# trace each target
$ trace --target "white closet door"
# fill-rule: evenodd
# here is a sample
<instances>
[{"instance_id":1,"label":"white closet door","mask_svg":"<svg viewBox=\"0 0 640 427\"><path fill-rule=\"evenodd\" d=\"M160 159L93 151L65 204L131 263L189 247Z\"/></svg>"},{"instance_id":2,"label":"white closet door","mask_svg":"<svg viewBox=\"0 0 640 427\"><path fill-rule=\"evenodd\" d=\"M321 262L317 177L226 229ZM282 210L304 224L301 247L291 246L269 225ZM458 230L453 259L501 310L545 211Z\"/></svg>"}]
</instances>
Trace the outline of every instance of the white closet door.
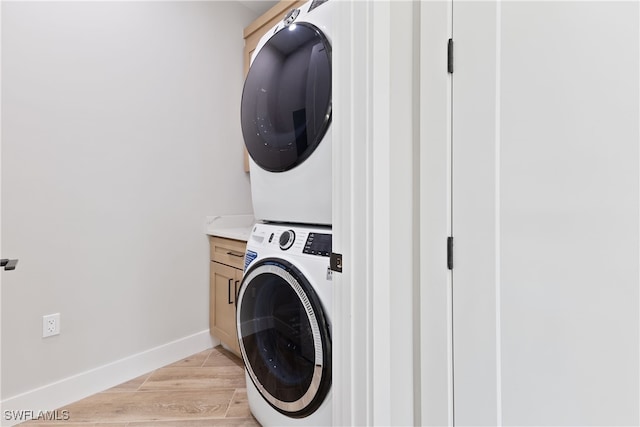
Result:
<instances>
[{"instance_id":1,"label":"white closet door","mask_svg":"<svg viewBox=\"0 0 640 427\"><path fill-rule=\"evenodd\" d=\"M455 425L640 425L640 289L640 195L640 84L640 11L638 2L454 2L455 71L453 77L453 233L455 239L453 281L454 411Z\"/></svg>"}]
</instances>

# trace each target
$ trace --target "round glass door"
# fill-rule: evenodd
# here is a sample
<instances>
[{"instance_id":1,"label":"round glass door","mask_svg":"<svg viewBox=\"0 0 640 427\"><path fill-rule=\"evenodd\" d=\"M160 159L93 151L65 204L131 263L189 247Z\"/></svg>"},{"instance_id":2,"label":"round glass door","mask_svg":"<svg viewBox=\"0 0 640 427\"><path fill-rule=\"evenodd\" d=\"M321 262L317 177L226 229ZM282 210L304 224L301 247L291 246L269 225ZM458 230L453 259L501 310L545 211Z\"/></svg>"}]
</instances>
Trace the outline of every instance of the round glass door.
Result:
<instances>
[{"instance_id":1,"label":"round glass door","mask_svg":"<svg viewBox=\"0 0 640 427\"><path fill-rule=\"evenodd\" d=\"M331 383L331 344L328 324L315 291L297 269L287 262L279 259L266 259L259 262L246 273L238 299L238 333L242 355L249 375L262 396L277 410L291 417L304 417L314 412L321 404L329 391Z\"/></svg>"},{"instance_id":2,"label":"round glass door","mask_svg":"<svg viewBox=\"0 0 640 427\"><path fill-rule=\"evenodd\" d=\"M327 131L331 118L331 48L329 42L319 29L310 24L301 22L289 25L270 38L254 58L244 85L241 108L241 124L246 147L253 160L263 169L274 172L281 172L292 169L309 157L321 141Z\"/></svg>"}]
</instances>

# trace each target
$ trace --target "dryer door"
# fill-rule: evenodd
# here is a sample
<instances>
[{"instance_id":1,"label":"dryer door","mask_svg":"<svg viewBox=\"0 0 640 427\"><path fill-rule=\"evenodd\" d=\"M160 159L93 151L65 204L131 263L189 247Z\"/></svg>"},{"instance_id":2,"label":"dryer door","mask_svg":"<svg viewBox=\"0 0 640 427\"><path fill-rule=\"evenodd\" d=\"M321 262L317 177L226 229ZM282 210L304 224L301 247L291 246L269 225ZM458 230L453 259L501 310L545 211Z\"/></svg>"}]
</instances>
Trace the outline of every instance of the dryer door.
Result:
<instances>
[{"instance_id":1,"label":"dryer door","mask_svg":"<svg viewBox=\"0 0 640 427\"><path fill-rule=\"evenodd\" d=\"M248 374L263 397L276 409L287 416L300 418L311 414L320 406L329 391L331 383L331 344L329 326L320 302L313 288L301 273L291 264L281 259L267 258L256 263L245 275L238 298L237 321L240 346Z\"/></svg>"},{"instance_id":2,"label":"dryer door","mask_svg":"<svg viewBox=\"0 0 640 427\"><path fill-rule=\"evenodd\" d=\"M331 118L331 48L328 40L318 28L308 23L301 22L289 25L271 37L255 56L245 82L241 107L241 124L246 147L253 161L263 169L274 172L282 172L294 168L308 158L322 140L329 126Z\"/></svg>"}]
</instances>

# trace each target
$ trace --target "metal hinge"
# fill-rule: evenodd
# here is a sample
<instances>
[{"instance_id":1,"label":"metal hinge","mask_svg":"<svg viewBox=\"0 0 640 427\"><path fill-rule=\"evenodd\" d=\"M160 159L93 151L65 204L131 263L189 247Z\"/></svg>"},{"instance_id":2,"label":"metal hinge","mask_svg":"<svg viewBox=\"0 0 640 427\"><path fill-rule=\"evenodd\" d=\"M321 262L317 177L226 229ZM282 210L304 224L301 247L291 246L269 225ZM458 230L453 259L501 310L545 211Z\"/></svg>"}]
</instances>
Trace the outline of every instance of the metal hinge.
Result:
<instances>
[{"instance_id":1,"label":"metal hinge","mask_svg":"<svg viewBox=\"0 0 640 427\"><path fill-rule=\"evenodd\" d=\"M453 58L453 40L449 38L448 42L447 53L447 67L448 73L453 73L454 69Z\"/></svg>"},{"instance_id":2,"label":"metal hinge","mask_svg":"<svg viewBox=\"0 0 640 427\"><path fill-rule=\"evenodd\" d=\"M447 238L447 268L450 270L454 269L453 268L453 236L452 238L451 236Z\"/></svg>"},{"instance_id":3,"label":"metal hinge","mask_svg":"<svg viewBox=\"0 0 640 427\"><path fill-rule=\"evenodd\" d=\"M330 268L332 271L341 273L342 271L342 254L332 253L331 252L330 259Z\"/></svg>"},{"instance_id":4,"label":"metal hinge","mask_svg":"<svg viewBox=\"0 0 640 427\"><path fill-rule=\"evenodd\" d=\"M8 271L15 270L16 266L18 262L18 259L11 260L9 259L1 259L0 262L0 267L4 267L5 271Z\"/></svg>"}]
</instances>

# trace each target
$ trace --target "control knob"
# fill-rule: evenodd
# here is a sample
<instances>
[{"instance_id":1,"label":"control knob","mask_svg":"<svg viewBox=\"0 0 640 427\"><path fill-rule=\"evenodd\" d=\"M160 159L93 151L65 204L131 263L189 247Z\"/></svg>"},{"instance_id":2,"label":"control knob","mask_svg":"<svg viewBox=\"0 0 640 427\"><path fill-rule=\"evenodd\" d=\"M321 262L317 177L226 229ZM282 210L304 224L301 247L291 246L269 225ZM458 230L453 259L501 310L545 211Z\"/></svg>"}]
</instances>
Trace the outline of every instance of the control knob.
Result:
<instances>
[{"instance_id":1,"label":"control knob","mask_svg":"<svg viewBox=\"0 0 640 427\"><path fill-rule=\"evenodd\" d=\"M284 24L285 28L286 27L293 23L298 16L300 12L300 9L291 9L286 15L283 20Z\"/></svg>"},{"instance_id":2,"label":"control knob","mask_svg":"<svg viewBox=\"0 0 640 427\"><path fill-rule=\"evenodd\" d=\"M282 250L288 250L293 244L295 240L295 232L292 230L287 230L281 233L279 240L279 245Z\"/></svg>"}]
</instances>

